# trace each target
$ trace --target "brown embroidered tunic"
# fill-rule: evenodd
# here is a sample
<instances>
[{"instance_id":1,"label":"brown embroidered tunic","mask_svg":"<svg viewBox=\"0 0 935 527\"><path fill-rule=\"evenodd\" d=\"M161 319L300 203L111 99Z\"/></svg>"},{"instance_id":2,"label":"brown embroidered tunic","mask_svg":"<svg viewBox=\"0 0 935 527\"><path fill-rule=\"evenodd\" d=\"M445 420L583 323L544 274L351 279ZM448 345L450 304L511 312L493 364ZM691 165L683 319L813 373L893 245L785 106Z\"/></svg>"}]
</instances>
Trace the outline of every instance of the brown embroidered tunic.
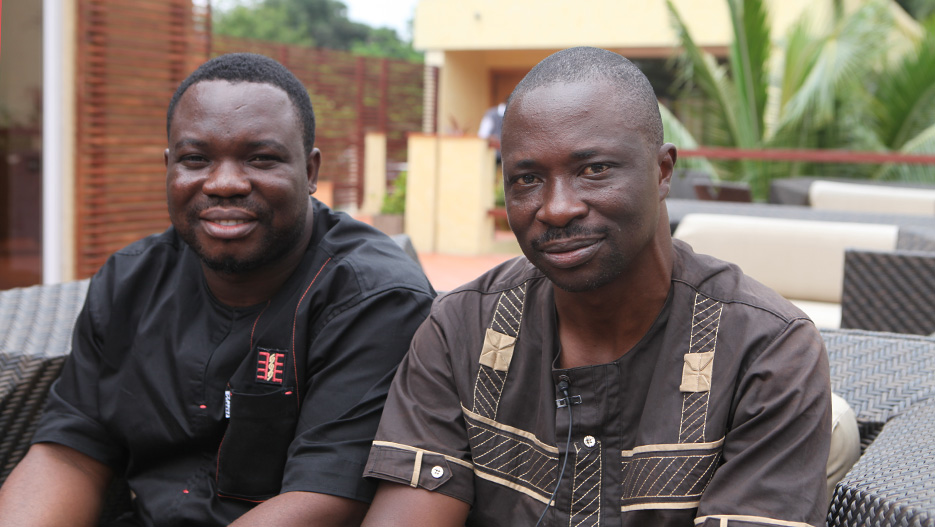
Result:
<instances>
[{"instance_id":1,"label":"brown embroidered tunic","mask_svg":"<svg viewBox=\"0 0 935 527\"><path fill-rule=\"evenodd\" d=\"M830 438L830 390L827 358L820 335L804 314L772 291L742 274L736 266L694 252L676 240L673 279L666 305L646 335L631 351L612 363L563 370L556 367L560 349L551 283L523 258L513 259L438 300L417 334L393 384L365 475L440 492L472 504L468 526L533 526L555 490L565 452L569 455L553 506L545 516L544 525L705 526L823 525L825 516L825 470ZM556 385L568 381L571 413ZM571 444L565 443L571 425Z\"/></svg>"}]
</instances>

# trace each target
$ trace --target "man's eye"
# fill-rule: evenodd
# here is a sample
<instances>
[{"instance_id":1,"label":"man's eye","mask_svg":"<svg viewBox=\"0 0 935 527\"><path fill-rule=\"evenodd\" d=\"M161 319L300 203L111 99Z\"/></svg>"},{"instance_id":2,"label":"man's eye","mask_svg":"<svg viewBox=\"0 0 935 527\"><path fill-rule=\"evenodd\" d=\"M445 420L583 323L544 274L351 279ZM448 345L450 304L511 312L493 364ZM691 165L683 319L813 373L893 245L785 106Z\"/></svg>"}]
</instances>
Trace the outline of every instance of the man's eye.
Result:
<instances>
[{"instance_id":1,"label":"man's eye","mask_svg":"<svg viewBox=\"0 0 935 527\"><path fill-rule=\"evenodd\" d=\"M277 162L278 158L274 156L270 155L260 154L261 155L256 155L251 158L251 162L255 164L269 164Z\"/></svg>"},{"instance_id":2,"label":"man's eye","mask_svg":"<svg viewBox=\"0 0 935 527\"><path fill-rule=\"evenodd\" d=\"M603 172L609 169L608 165L600 163L597 163L586 166L583 172L584 175L595 175Z\"/></svg>"},{"instance_id":3,"label":"man's eye","mask_svg":"<svg viewBox=\"0 0 935 527\"><path fill-rule=\"evenodd\" d=\"M189 165L199 165L207 163L207 159L203 156L198 154L188 154L181 157L180 162Z\"/></svg>"},{"instance_id":4,"label":"man's eye","mask_svg":"<svg viewBox=\"0 0 935 527\"><path fill-rule=\"evenodd\" d=\"M535 176L534 176L530 174L526 174L519 177L517 180L523 184L533 184L536 180Z\"/></svg>"}]
</instances>

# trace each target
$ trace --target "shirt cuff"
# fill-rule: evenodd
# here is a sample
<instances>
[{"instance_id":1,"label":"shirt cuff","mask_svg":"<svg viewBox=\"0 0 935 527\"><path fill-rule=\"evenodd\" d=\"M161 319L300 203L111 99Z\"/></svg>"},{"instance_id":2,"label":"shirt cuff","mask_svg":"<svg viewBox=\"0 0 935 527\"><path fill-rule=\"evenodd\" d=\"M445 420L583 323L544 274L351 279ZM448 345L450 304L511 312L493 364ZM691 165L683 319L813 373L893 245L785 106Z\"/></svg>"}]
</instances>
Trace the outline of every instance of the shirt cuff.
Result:
<instances>
[{"instance_id":1,"label":"shirt cuff","mask_svg":"<svg viewBox=\"0 0 935 527\"><path fill-rule=\"evenodd\" d=\"M288 460L286 465L280 493L294 491L313 492L347 498L367 503L371 502L376 490L376 482L364 479L362 475L365 467L358 462L333 455L314 454L293 457Z\"/></svg>"},{"instance_id":2,"label":"shirt cuff","mask_svg":"<svg viewBox=\"0 0 935 527\"><path fill-rule=\"evenodd\" d=\"M473 464L447 455L405 445L380 441L375 441L364 473L365 477L390 481L440 493L461 500L472 506L474 499Z\"/></svg>"},{"instance_id":3,"label":"shirt cuff","mask_svg":"<svg viewBox=\"0 0 935 527\"><path fill-rule=\"evenodd\" d=\"M98 424L79 414L56 411L47 411L42 417L36 431L29 444L44 443L56 443L73 449L107 465L116 471L122 471L125 463L125 450L120 446L109 439L106 434L102 435Z\"/></svg>"}]
</instances>

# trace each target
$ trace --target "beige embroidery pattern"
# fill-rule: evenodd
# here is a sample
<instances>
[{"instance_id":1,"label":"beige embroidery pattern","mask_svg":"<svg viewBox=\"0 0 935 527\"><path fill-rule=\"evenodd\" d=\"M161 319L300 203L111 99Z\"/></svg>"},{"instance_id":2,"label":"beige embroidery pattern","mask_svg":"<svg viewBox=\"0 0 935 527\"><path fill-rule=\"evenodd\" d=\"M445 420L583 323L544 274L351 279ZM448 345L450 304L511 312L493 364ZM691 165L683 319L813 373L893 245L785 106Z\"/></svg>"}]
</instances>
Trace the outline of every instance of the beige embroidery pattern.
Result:
<instances>
[{"instance_id":1,"label":"beige embroidery pattern","mask_svg":"<svg viewBox=\"0 0 935 527\"><path fill-rule=\"evenodd\" d=\"M502 293L498 301L493 318L489 327L497 332L514 337L518 337L522 318L523 306L526 294L526 283L520 285Z\"/></svg>"},{"instance_id":2,"label":"beige embroidery pattern","mask_svg":"<svg viewBox=\"0 0 935 527\"><path fill-rule=\"evenodd\" d=\"M682 384L679 389L684 392L679 437L679 443L692 443L704 441L710 387L719 325L723 304L696 293L693 312L689 349L683 368Z\"/></svg>"},{"instance_id":3,"label":"beige embroidery pattern","mask_svg":"<svg viewBox=\"0 0 935 527\"><path fill-rule=\"evenodd\" d=\"M486 331L479 361L479 368L475 383L472 411L487 418L496 419L501 394L505 384L516 340L519 334L526 291L526 283L500 294L490 325Z\"/></svg>"},{"instance_id":4,"label":"beige embroidery pattern","mask_svg":"<svg viewBox=\"0 0 935 527\"><path fill-rule=\"evenodd\" d=\"M623 483L622 510L632 510L654 508L678 508L676 504L681 503L687 508L695 506L717 466L721 450L721 444L717 443L710 448L688 451L645 451L623 458L624 479Z\"/></svg>"},{"instance_id":5,"label":"beige embroidery pattern","mask_svg":"<svg viewBox=\"0 0 935 527\"><path fill-rule=\"evenodd\" d=\"M534 496L541 501L547 501L555 482L558 458L557 454L548 451L531 439L508 431L496 428L490 424L474 418L468 414L464 414L476 473L483 478L485 474L493 476L506 486Z\"/></svg>"},{"instance_id":6,"label":"beige embroidery pattern","mask_svg":"<svg viewBox=\"0 0 935 527\"><path fill-rule=\"evenodd\" d=\"M570 527L595 527L600 525L602 461L601 441L596 441L594 447L588 448L577 442L574 443L575 455L575 466L569 522Z\"/></svg>"}]
</instances>

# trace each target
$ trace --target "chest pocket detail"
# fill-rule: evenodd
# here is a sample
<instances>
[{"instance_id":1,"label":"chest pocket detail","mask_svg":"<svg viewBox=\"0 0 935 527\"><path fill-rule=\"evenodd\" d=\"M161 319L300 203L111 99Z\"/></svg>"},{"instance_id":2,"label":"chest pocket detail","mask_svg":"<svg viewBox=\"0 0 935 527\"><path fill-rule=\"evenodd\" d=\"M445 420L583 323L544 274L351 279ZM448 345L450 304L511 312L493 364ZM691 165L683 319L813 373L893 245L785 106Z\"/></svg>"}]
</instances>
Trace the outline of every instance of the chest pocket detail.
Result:
<instances>
[{"instance_id":1,"label":"chest pocket detail","mask_svg":"<svg viewBox=\"0 0 935 527\"><path fill-rule=\"evenodd\" d=\"M516 341L519 335L526 292L525 283L500 294L491 322L485 333L485 337L479 360L479 370L475 381L472 410L475 414L495 420L502 391L505 384Z\"/></svg>"},{"instance_id":2,"label":"chest pocket detail","mask_svg":"<svg viewBox=\"0 0 935 527\"><path fill-rule=\"evenodd\" d=\"M217 489L220 496L238 498L253 501L261 501L279 494L284 471L287 449L293 438L298 416L298 407L295 392L286 388L279 388L265 393L247 393L232 391L230 395L230 417L228 427L219 449L217 472Z\"/></svg>"},{"instance_id":3,"label":"chest pocket detail","mask_svg":"<svg viewBox=\"0 0 935 527\"><path fill-rule=\"evenodd\" d=\"M218 496L254 501L262 501L279 494L287 458L288 448L294 437L299 414L298 394L293 384L295 376L291 354L287 349L258 346L243 361L230 381L226 411L228 422L218 453L216 478Z\"/></svg>"}]
</instances>

